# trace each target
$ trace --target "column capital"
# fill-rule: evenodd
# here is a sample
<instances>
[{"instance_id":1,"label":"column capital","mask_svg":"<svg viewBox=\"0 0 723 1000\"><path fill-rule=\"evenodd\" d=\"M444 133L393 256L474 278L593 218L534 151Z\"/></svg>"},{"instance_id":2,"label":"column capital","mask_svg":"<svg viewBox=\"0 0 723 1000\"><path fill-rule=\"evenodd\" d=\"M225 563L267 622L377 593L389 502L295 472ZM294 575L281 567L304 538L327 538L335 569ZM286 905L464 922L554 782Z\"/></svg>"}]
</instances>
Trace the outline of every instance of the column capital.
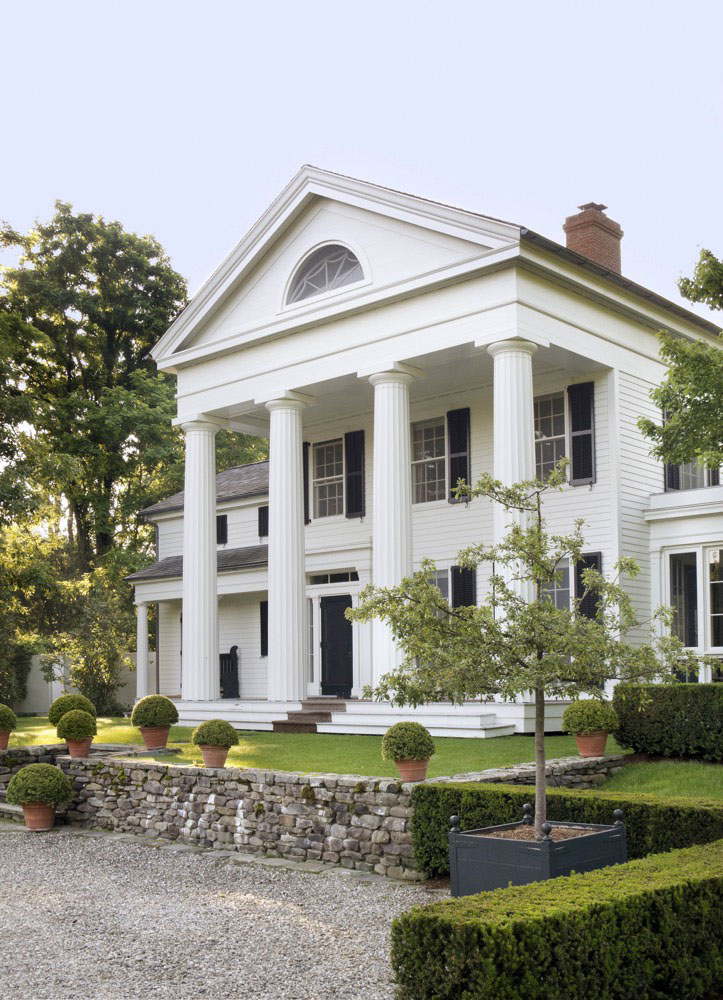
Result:
<instances>
[{"instance_id":1,"label":"column capital","mask_svg":"<svg viewBox=\"0 0 723 1000\"><path fill-rule=\"evenodd\" d=\"M269 412L280 409L295 410L302 412L308 407L314 405L315 401L315 397L311 395L293 390L285 390L267 396L263 396L255 399L255 404L263 404Z\"/></svg>"},{"instance_id":2,"label":"column capital","mask_svg":"<svg viewBox=\"0 0 723 1000\"><path fill-rule=\"evenodd\" d=\"M502 353L520 353L534 355L538 348L537 344L522 338L509 338L486 345L487 352L494 357L496 355Z\"/></svg>"},{"instance_id":3,"label":"column capital","mask_svg":"<svg viewBox=\"0 0 723 1000\"><path fill-rule=\"evenodd\" d=\"M392 382L408 384L416 378L423 378L425 374L422 369L403 362L391 361L386 361L358 370L357 378L366 378L374 385L386 382Z\"/></svg>"},{"instance_id":4,"label":"column capital","mask_svg":"<svg viewBox=\"0 0 723 1000\"><path fill-rule=\"evenodd\" d=\"M203 417L182 422L180 426L185 434L196 433L209 433L215 435L218 431L222 429L222 423L216 421L212 418Z\"/></svg>"},{"instance_id":5,"label":"column capital","mask_svg":"<svg viewBox=\"0 0 723 1000\"><path fill-rule=\"evenodd\" d=\"M138 609L139 607L147 608L153 602L146 599L135 599L135 605Z\"/></svg>"}]
</instances>

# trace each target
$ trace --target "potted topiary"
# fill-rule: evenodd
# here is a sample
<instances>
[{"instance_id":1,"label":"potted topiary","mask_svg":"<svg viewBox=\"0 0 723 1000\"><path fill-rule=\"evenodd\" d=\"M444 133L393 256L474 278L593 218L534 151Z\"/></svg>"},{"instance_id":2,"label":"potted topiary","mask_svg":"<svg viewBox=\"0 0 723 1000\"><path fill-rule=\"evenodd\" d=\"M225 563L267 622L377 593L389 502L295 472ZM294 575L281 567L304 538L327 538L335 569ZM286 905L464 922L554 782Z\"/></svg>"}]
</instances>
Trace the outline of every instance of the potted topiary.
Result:
<instances>
[{"instance_id":1,"label":"potted topiary","mask_svg":"<svg viewBox=\"0 0 723 1000\"><path fill-rule=\"evenodd\" d=\"M192 743L200 747L205 766L213 768L224 768L230 747L239 744L238 734L231 724L224 720L215 719L203 722L192 732Z\"/></svg>"},{"instance_id":2,"label":"potted topiary","mask_svg":"<svg viewBox=\"0 0 723 1000\"><path fill-rule=\"evenodd\" d=\"M146 749L150 750L166 748L170 727L178 721L178 712L174 703L166 697L161 695L149 695L138 701L134 707L131 717L131 723L140 729Z\"/></svg>"},{"instance_id":3,"label":"potted topiary","mask_svg":"<svg viewBox=\"0 0 723 1000\"><path fill-rule=\"evenodd\" d=\"M97 731L96 719L88 712L81 710L73 710L63 714L58 723L56 729L58 737L66 740L68 751L72 758L80 758L88 756L93 739Z\"/></svg>"},{"instance_id":4,"label":"potted topiary","mask_svg":"<svg viewBox=\"0 0 723 1000\"><path fill-rule=\"evenodd\" d=\"M58 697L52 704L48 713L48 719L50 724L57 727L58 723L63 715L70 711L78 710L86 712L90 714L94 717L97 715L96 708L90 700L81 694L66 694Z\"/></svg>"},{"instance_id":5,"label":"potted topiary","mask_svg":"<svg viewBox=\"0 0 723 1000\"><path fill-rule=\"evenodd\" d=\"M10 732L17 728L17 718L11 708L3 704L0 704L0 750L7 750L9 740Z\"/></svg>"},{"instance_id":6,"label":"potted topiary","mask_svg":"<svg viewBox=\"0 0 723 1000\"><path fill-rule=\"evenodd\" d=\"M564 731L574 734L580 756L585 757L596 757L604 754L609 731L615 730L618 721L616 711L609 702L592 699L588 700L577 700L567 707L564 713L562 722Z\"/></svg>"},{"instance_id":7,"label":"potted topiary","mask_svg":"<svg viewBox=\"0 0 723 1000\"><path fill-rule=\"evenodd\" d=\"M73 789L69 780L58 767L43 763L25 766L13 776L8 786L6 798L9 803L22 806L27 829L34 832L51 830L54 824L56 808L71 801L73 796Z\"/></svg>"},{"instance_id":8,"label":"potted topiary","mask_svg":"<svg viewBox=\"0 0 723 1000\"><path fill-rule=\"evenodd\" d=\"M428 730L418 722L404 721L395 724L387 730L382 741L382 757L386 760L394 760L402 780L410 782L423 781L426 777L429 759L435 752L435 744Z\"/></svg>"}]
</instances>

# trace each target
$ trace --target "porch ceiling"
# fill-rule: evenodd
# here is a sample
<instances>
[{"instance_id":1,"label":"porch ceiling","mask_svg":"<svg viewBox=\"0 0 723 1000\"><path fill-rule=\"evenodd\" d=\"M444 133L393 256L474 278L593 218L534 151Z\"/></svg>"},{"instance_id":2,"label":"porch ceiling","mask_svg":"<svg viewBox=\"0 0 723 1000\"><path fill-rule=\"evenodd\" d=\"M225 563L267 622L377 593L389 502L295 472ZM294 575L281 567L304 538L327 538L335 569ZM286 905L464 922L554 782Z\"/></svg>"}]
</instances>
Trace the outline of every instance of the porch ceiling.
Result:
<instances>
[{"instance_id":1,"label":"porch ceiling","mask_svg":"<svg viewBox=\"0 0 723 1000\"><path fill-rule=\"evenodd\" d=\"M430 353L397 359L423 370L425 377L415 379L410 387L410 400L411 404L456 392L473 392L493 385L493 361L486 351L470 342ZM373 411L373 390L366 378L360 378L355 371L341 377L304 385L293 386L294 390L314 396L315 404L305 413L304 422L307 427ZM555 345L537 350L533 360L533 377L559 370L567 371L572 375L604 370L604 366L584 356L575 354ZM264 405L246 401L214 411L214 415L227 419L240 430L254 429L258 434L268 427L269 415Z\"/></svg>"}]
</instances>

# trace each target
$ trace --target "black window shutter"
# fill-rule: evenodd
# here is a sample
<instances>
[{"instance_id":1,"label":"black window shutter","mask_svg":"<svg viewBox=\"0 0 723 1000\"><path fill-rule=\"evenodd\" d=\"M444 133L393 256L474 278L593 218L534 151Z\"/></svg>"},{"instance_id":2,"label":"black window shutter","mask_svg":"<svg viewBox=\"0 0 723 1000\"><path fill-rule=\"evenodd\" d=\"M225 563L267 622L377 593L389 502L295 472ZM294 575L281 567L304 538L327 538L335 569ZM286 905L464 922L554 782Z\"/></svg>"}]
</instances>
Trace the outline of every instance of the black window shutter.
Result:
<instances>
[{"instance_id":1,"label":"black window shutter","mask_svg":"<svg viewBox=\"0 0 723 1000\"><path fill-rule=\"evenodd\" d=\"M268 655L268 601L261 601L259 606L260 610L260 655L263 657Z\"/></svg>"},{"instance_id":2,"label":"black window shutter","mask_svg":"<svg viewBox=\"0 0 723 1000\"><path fill-rule=\"evenodd\" d=\"M459 478L470 483L470 408L462 408L447 412L447 420L449 467L448 500L455 502L454 494Z\"/></svg>"},{"instance_id":3,"label":"black window shutter","mask_svg":"<svg viewBox=\"0 0 723 1000\"><path fill-rule=\"evenodd\" d=\"M310 442L303 442L303 499L304 523L306 525L311 523L309 508L309 464Z\"/></svg>"},{"instance_id":4,"label":"black window shutter","mask_svg":"<svg viewBox=\"0 0 723 1000\"><path fill-rule=\"evenodd\" d=\"M665 464L665 490L676 491L680 490L680 466L676 464Z\"/></svg>"},{"instance_id":5,"label":"black window shutter","mask_svg":"<svg viewBox=\"0 0 723 1000\"><path fill-rule=\"evenodd\" d=\"M457 566L453 566L451 570L452 580L452 597L451 606L455 607L476 605L476 570Z\"/></svg>"},{"instance_id":6,"label":"black window shutter","mask_svg":"<svg viewBox=\"0 0 723 1000\"><path fill-rule=\"evenodd\" d=\"M268 537L269 519L269 510L268 506L260 506L258 509L258 531L259 537Z\"/></svg>"},{"instance_id":7,"label":"black window shutter","mask_svg":"<svg viewBox=\"0 0 723 1000\"><path fill-rule=\"evenodd\" d=\"M346 433L344 437L345 457L345 513L347 518L365 517L364 450L364 431L360 430Z\"/></svg>"},{"instance_id":8,"label":"black window shutter","mask_svg":"<svg viewBox=\"0 0 723 1000\"><path fill-rule=\"evenodd\" d=\"M598 598L596 594L589 592L583 597L585 590L582 575L587 568L593 568L601 572L602 566L602 554L599 552L583 554L581 561L575 565L575 597L580 601L579 612L585 617L592 619L596 617Z\"/></svg>"},{"instance_id":9,"label":"black window shutter","mask_svg":"<svg viewBox=\"0 0 723 1000\"><path fill-rule=\"evenodd\" d=\"M570 420L571 450L571 464L570 483L575 486L595 482L594 414L594 382L589 382L567 386Z\"/></svg>"},{"instance_id":10,"label":"black window shutter","mask_svg":"<svg viewBox=\"0 0 723 1000\"><path fill-rule=\"evenodd\" d=\"M226 544L228 539L228 528L227 515L217 515L216 520L216 536L217 544Z\"/></svg>"},{"instance_id":11,"label":"black window shutter","mask_svg":"<svg viewBox=\"0 0 723 1000\"><path fill-rule=\"evenodd\" d=\"M718 468L708 469L708 486L715 486L720 485L720 469Z\"/></svg>"}]
</instances>

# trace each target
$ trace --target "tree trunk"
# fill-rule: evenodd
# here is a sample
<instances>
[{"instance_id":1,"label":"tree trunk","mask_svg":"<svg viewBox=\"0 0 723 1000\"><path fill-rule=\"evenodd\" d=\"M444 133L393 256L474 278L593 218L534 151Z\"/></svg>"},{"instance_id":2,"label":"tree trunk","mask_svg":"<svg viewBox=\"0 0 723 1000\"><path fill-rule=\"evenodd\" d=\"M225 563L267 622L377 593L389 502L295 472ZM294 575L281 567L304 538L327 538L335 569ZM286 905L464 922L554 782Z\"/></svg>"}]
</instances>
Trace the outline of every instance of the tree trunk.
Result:
<instances>
[{"instance_id":1,"label":"tree trunk","mask_svg":"<svg viewBox=\"0 0 723 1000\"><path fill-rule=\"evenodd\" d=\"M536 839L541 841L544 837L542 826L546 821L546 768L544 739L545 731L545 693L543 688L534 688L535 700L535 835Z\"/></svg>"}]
</instances>

